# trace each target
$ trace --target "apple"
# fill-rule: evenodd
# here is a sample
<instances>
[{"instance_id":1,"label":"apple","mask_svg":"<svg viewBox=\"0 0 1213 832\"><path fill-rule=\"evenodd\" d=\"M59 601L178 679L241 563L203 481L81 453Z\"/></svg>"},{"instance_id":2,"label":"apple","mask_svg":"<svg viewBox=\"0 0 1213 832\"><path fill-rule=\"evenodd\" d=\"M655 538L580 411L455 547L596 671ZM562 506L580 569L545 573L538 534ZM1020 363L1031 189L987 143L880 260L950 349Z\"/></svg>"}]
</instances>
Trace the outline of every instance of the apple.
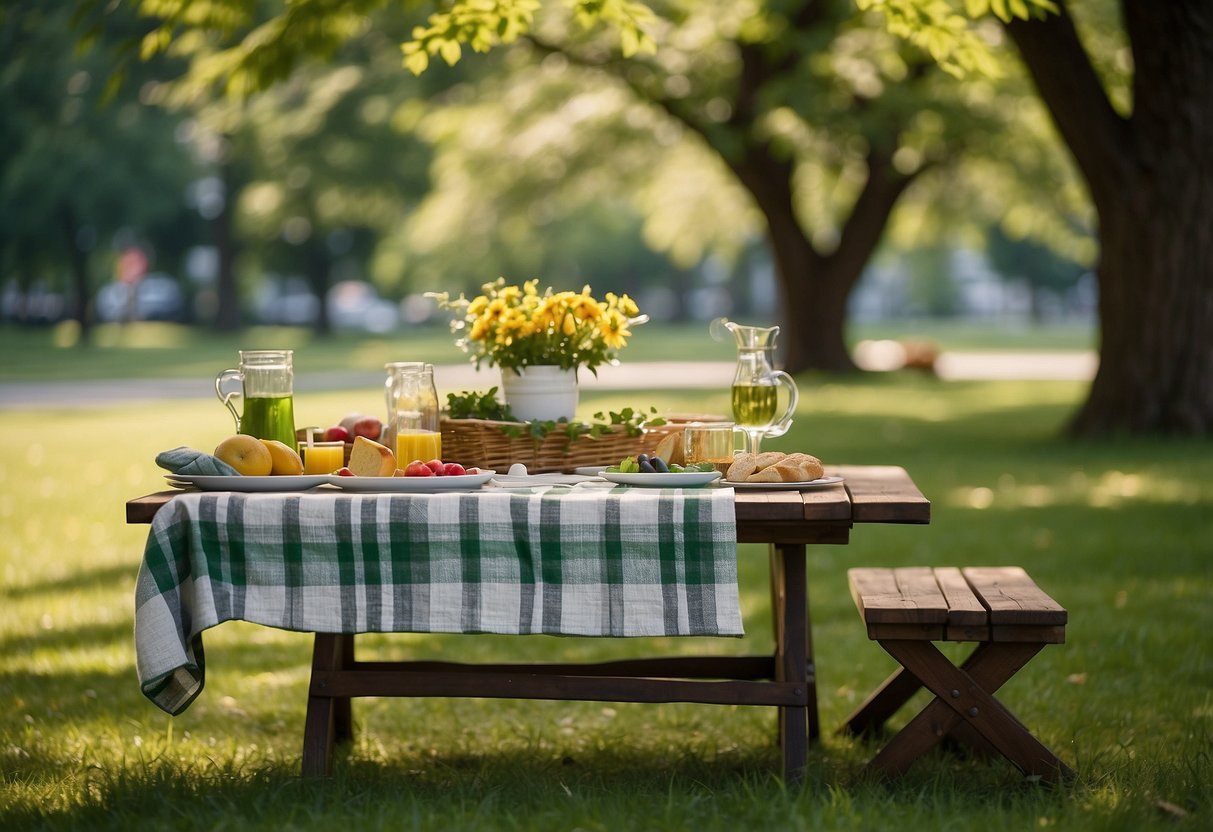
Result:
<instances>
[{"instance_id":1,"label":"apple","mask_svg":"<svg viewBox=\"0 0 1213 832\"><path fill-rule=\"evenodd\" d=\"M354 437L362 436L372 440L378 440L382 434L383 428L383 424L381 420L373 416L368 416L362 418L354 423L352 428L347 428Z\"/></svg>"},{"instance_id":2,"label":"apple","mask_svg":"<svg viewBox=\"0 0 1213 832\"><path fill-rule=\"evenodd\" d=\"M355 476L353 472L350 468L346 467L342 467L335 472L337 476Z\"/></svg>"},{"instance_id":3,"label":"apple","mask_svg":"<svg viewBox=\"0 0 1213 832\"><path fill-rule=\"evenodd\" d=\"M364 436L369 439L378 440L382 434L383 424L377 417L364 415L359 413L353 413L346 416L339 422L339 426L345 428L349 433L351 437Z\"/></svg>"},{"instance_id":4,"label":"apple","mask_svg":"<svg viewBox=\"0 0 1213 832\"><path fill-rule=\"evenodd\" d=\"M336 425L326 429L323 436L323 441L335 441L348 442L352 441L352 435L348 429L340 425Z\"/></svg>"},{"instance_id":5,"label":"apple","mask_svg":"<svg viewBox=\"0 0 1213 832\"><path fill-rule=\"evenodd\" d=\"M433 469L418 460L413 460L405 469L405 476L416 477L428 477L434 475Z\"/></svg>"},{"instance_id":6,"label":"apple","mask_svg":"<svg viewBox=\"0 0 1213 832\"><path fill-rule=\"evenodd\" d=\"M467 473L465 467L456 462L446 462L443 467L443 474L446 476L460 476Z\"/></svg>"},{"instance_id":7,"label":"apple","mask_svg":"<svg viewBox=\"0 0 1213 832\"><path fill-rule=\"evenodd\" d=\"M444 475L444 463L439 459L432 459L424 464L431 470L434 475L440 476Z\"/></svg>"},{"instance_id":8,"label":"apple","mask_svg":"<svg viewBox=\"0 0 1213 832\"><path fill-rule=\"evenodd\" d=\"M232 467L240 474L246 476L263 476L270 475L273 468L273 460L270 450L257 438L243 434L237 434L222 441L215 449L214 456Z\"/></svg>"},{"instance_id":9,"label":"apple","mask_svg":"<svg viewBox=\"0 0 1213 832\"><path fill-rule=\"evenodd\" d=\"M470 475L474 475L482 473L479 468L474 466L465 469L465 474Z\"/></svg>"}]
</instances>

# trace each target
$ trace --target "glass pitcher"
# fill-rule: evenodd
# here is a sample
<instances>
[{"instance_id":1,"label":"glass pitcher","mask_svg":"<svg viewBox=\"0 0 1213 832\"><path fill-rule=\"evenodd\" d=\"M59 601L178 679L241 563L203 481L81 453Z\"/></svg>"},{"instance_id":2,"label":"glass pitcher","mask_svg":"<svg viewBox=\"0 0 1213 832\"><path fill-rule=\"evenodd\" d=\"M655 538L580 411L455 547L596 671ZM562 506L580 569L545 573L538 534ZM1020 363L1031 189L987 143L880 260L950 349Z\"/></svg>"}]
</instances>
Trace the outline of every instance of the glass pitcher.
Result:
<instances>
[{"instance_id":1,"label":"glass pitcher","mask_svg":"<svg viewBox=\"0 0 1213 832\"><path fill-rule=\"evenodd\" d=\"M732 409L735 422L747 435L747 451L758 454L763 436L781 437L790 428L798 401L798 389L790 374L773 369L772 359L775 339L780 330L778 326L764 327L745 326L720 318L711 323L712 336L723 341L723 331L727 329L735 338L738 356L732 388ZM786 387L789 401L780 415L778 408L778 390L780 386Z\"/></svg>"},{"instance_id":2,"label":"glass pitcher","mask_svg":"<svg viewBox=\"0 0 1213 832\"><path fill-rule=\"evenodd\" d=\"M216 376L215 387L218 398L231 411L238 432L259 438L279 440L292 449L297 449L293 407L293 350L255 350L251 351L239 351L240 368L226 369ZM238 412L233 400L244 399L243 413Z\"/></svg>"},{"instance_id":3,"label":"glass pitcher","mask_svg":"<svg viewBox=\"0 0 1213 832\"><path fill-rule=\"evenodd\" d=\"M421 362L394 362L386 364L385 396L387 411L387 420L382 442L395 450L401 468L409 461L416 459L424 461L441 457L441 437L439 431L439 404L434 379L433 365Z\"/></svg>"}]
</instances>

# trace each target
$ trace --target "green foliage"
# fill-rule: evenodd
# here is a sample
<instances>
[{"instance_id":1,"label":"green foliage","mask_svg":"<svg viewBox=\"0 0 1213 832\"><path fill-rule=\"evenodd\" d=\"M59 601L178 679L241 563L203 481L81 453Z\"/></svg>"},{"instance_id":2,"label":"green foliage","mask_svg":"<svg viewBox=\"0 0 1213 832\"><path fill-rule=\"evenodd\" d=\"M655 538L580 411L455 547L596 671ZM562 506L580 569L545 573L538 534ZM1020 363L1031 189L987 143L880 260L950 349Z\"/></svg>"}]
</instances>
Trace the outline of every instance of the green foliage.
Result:
<instances>
[{"instance_id":1,"label":"green foliage","mask_svg":"<svg viewBox=\"0 0 1213 832\"><path fill-rule=\"evenodd\" d=\"M1016 18L1025 20L1048 13L1057 13L1057 5L1051 0L964 0L962 12L957 4L948 0L855 0L859 10L876 10L883 14L888 31L920 47L945 71L957 78L972 73L995 77L1001 74L999 64L991 55L988 44L971 29L970 20L979 18L990 12L1004 22Z\"/></svg>"},{"instance_id":2,"label":"green foliage","mask_svg":"<svg viewBox=\"0 0 1213 832\"><path fill-rule=\"evenodd\" d=\"M484 53L496 46L512 44L532 29L535 13L542 5L539 0L463 0L453 3L447 10L430 14L427 26L415 27L411 39L402 45L405 67L418 76L428 68L432 56L439 55L450 67L458 62L462 54L461 44L469 44L475 52ZM654 20L653 12L643 3L632 0L570 0L574 18L587 30L602 21L618 31L622 54L626 57L656 52L656 44L644 28Z\"/></svg>"},{"instance_id":3,"label":"green foliage","mask_svg":"<svg viewBox=\"0 0 1213 832\"><path fill-rule=\"evenodd\" d=\"M476 419L496 421L516 421L508 405L498 399L498 388L494 386L485 392L465 391L458 393L448 393L447 416L452 419Z\"/></svg>"},{"instance_id":4,"label":"green foliage","mask_svg":"<svg viewBox=\"0 0 1213 832\"><path fill-rule=\"evenodd\" d=\"M639 436L646 425L655 427L665 424L665 420L657 415L656 407L650 407L647 411L628 406L617 410L594 412L592 422L565 419L518 421L511 412L509 405L498 400L496 386L485 392L467 391L448 394L447 416L452 419L475 419L516 423L500 426L501 432L510 437L530 436L538 441L553 433L563 435L572 440L580 438L596 439L622 429L628 436Z\"/></svg>"}]
</instances>

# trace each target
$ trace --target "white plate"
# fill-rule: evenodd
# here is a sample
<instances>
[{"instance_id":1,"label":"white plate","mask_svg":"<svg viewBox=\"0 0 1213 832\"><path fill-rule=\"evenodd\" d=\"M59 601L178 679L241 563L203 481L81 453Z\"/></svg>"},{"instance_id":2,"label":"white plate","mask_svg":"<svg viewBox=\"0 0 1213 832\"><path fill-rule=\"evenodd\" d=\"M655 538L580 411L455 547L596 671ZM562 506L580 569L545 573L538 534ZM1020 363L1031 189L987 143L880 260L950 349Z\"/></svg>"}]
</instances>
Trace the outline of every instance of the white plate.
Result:
<instances>
[{"instance_id":1,"label":"white plate","mask_svg":"<svg viewBox=\"0 0 1213 832\"><path fill-rule=\"evenodd\" d=\"M599 475L608 481L619 484L649 487L690 487L706 485L718 479L721 475L718 471L700 472L658 473L623 473L604 471Z\"/></svg>"},{"instance_id":2,"label":"white plate","mask_svg":"<svg viewBox=\"0 0 1213 832\"><path fill-rule=\"evenodd\" d=\"M345 491L369 493L420 493L459 490L475 490L480 488L497 474L493 470L482 470L481 473L453 476L411 477L364 477L331 475L325 478L328 483Z\"/></svg>"},{"instance_id":3,"label":"white plate","mask_svg":"<svg viewBox=\"0 0 1213 832\"><path fill-rule=\"evenodd\" d=\"M596 477L594 476L599 476L610 466L600 465L594 466L583 466L574 468L574 473L578 475Z\"/></svg>"},{"instance_id":4,"label":"white plate","mask_svg":"<svg viewBox=\"0 0 1213 832\"><path fill-rule=\"evenodd\" d=\"M171 485L178 487L193 486L205 491L262 492L290 492L307 490L326 483L329 479L329 475L267 476L240 476L167 474L166 477Z\"/></svg>"},{"instance_id":5,"label":"white plate","mask_svg":"<svg viewBox=\"0 0 1213 832\"><path fill-rule=\"evenodd\" d=\"M844 478L840 476L829 476L810 481L765 483L761 482L734 482L723 479L720 483L720 487L730 487L743 490L808 490L831 486L844 482Z\"/></svg>"}]
</instances>

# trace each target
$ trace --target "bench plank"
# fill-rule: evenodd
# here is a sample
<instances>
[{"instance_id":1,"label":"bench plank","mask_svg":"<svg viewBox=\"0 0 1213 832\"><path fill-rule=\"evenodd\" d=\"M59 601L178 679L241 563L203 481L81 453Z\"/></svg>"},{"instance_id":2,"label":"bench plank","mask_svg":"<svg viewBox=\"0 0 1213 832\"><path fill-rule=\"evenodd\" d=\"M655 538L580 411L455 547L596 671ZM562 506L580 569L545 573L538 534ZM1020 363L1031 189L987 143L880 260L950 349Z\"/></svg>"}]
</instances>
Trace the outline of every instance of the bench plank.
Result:
<instances>
[{"instance_id":1,"label":"bench plank","mask_svg":"<svg viewBox=\"0 0 1213 832\"><path fill-rule=\"evenodd\" d=\"M929 568L894 569L848 569L848 576L853 599L868 625L881 624L944 624L947 620L947 603L934 581Z\"/></svg>"},{"instance_id":2,"label":"bench plank","mask_svg":"<svg viewBox=\"0 0 1213 832\"><path fill-rule=\"evenodd\" d=\"M1065 625L1067 621L1067 611L1039 588L1021 567L1010 566L1006 567L968 567L962 570L966 580L990 611L990 622L992 626L1006 625L1017 626L1027 625L1053 627Z\"/></svg>"}]
</instances>

